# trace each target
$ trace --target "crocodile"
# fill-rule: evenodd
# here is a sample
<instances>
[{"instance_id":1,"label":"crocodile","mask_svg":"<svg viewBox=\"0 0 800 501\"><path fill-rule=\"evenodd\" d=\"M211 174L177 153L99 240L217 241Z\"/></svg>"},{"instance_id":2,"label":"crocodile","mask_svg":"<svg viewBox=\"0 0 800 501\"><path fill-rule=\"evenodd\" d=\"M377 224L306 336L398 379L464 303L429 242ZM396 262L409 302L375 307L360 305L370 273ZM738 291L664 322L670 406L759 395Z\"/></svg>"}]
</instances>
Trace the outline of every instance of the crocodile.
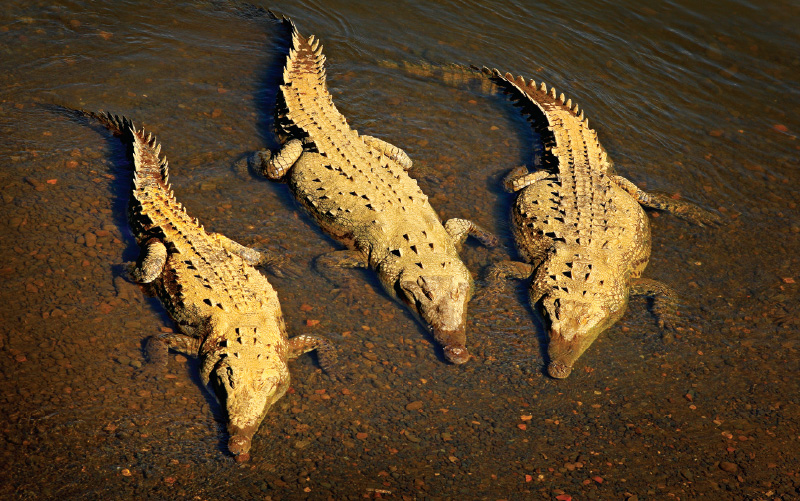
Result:
<instances>
[{"instance_id":1,"label":"crocodile","mask_svg":"<svg viewBox=\"0 0 800 501\"><path fill-rule=\"evenodd\" d=\"M543 142L540 169L532 172L525 166L514 169L505 179L506 191L519 193L512 209L511 224L518 250L525 262L503 261L489 267L487 294L507 278L532 279L528 290L532 306L540 303L549 322L548 373L555 378L565 378L570 374L576 361L600 334L616 322L624 314L630 295L646 295L652 299L652 309L661 328L675 327L676 294L664 283L641 277L652 251L649 219L641 206L668 211L701 225L721 223L718 216L692 204L663 195L644 192L627 179L615 173L613 163L579 107L552 87L493 69L473 69L496 85L514 101L531 123Z\"/></svg>"},{"instance_id":2,"label":"crocodile","mask_svg":"<svg viewBox=\"0 0 800 501\"><path fill-rule=\"evenodd\" d=\"M478 225L466 219L450 219L443 225L417 182L407 174L413 163L403 150L378 138L360 134L351 128L335 106L326 84L325 59L318 39L301 36L292 20L271 15L291 33L291 47L285 63L276 108L275 125L283 146L276 152L261 150L251 157L253 168L272 180L285 180L294 196L322 229L348 249L320 256L316 261L320 273L336 282L335 274L324 271L351 268L373 269L387 293L409 308L431 332L434 339L441 345L446 360L455 364L466 363L471 356L466 346L465 321L468 303L473 293L473 278L457 252L469 234L489 246L496 245L496 238Z\"/></svg>"},{"instance_id":3,"label":"crocodile","mask_svg":"<svg viewBox=\"0 0 800 501\"><path fill-rule=\"evenodd\" d=\"M160 153L161 147L153 136L135 128L129 119L111 114L71 110L85 117L97 120L122 140L132 153L134 169L133 184L128 211L129 224L141 250L138 261L132 267L130 277L139 284L149 284L179 328L180 333L165 333L148 338L146 352L154 367L166 368L168 349L199 357L201 380L217 396L227 412L228 449L239 462L248 460L253 437L268 410L285 394L290 382L289 361L316 347L323 369L335 363L335 352L328 341L319 336L303 335L288 338L277 294L269 282L254 266L274 264L278 259L268 252L246 247L221 234L206 231L197 219L191 218L175 197L168 179L168 162Z\"/></svg>"}]
</instances>

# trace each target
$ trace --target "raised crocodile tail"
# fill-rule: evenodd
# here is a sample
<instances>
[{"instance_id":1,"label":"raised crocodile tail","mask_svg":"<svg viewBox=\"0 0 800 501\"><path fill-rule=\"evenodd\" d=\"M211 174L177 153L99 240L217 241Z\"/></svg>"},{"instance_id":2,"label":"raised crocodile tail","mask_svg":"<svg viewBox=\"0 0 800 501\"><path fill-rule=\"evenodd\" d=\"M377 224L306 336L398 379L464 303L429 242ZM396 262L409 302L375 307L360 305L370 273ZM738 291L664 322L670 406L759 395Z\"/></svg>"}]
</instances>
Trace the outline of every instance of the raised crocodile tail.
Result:
<instances>
[{"instance_id":1,"label":"raised crocodile tail","mask_svg":"<svg viewBox=\"0 0 800 501\"><path fill-rule=\"evenodd\" d=\"M557 169L559 154L565 154L570 145L559 145L554 130L574 129L582 131L581 135L586 142L587 154L596 154L601 165L607 166L611 164L604 149L600 144L595 131L589 127L589 122L580 108L562 93L558 93L554 86L549 88L544 82L537 83L532 79L527 81L521 76L515 77L510 73L502 73L498 70L484 67L479 70L500 87L522 111L532 124L536 132L540 134L544 145L543 168L550 170Z\"/></svg>"},{"instance_id":2,"label":"raised crocodile tail","mask_svg":"<svg viewBox=\"0 0 800 501\"><path fill-rule=\"evenodd\" d=\"M168 161L160 156L161 146L151 134L145 135L144 129L137 130L130 118L106 112L97 113L83 110L71 110L74 112L88 118L94 119L104 126L122 141L127 147L131 148L131 153L134 157L134 182L138 190L141 182L152 186L154 183L171 195L172 191L169 182L169 176ZM133 147L137 144L141 145L138 151Z\"/></svg>"},{"instance_id":3,"label":"raised crocodile tail","mask_svg":"<svg viewBox=\"0 0 800 501\"><path fill-rule=\"evenodd\" d=\"M323 114L328 120L344 126L344 130L349 129L344 118L337 110L327 89L325 64L326 58L322 52L321 42L312 35L307 38L301 35L292 21L284 17L282 21L291 31L291 46L284 67L281 86L276 106L276 124L280 130L294 137L305 137L311 135L307 127L314 118L309 110L314 109L319 111L320 107L325 110Z\"/></svg>"},{"instance_id":4,"label":"raised crocodile tail","mask_svg":"<svg viewBox=\"0 0 800 501\"><path fill-rule=\"evenodd\" d=\"M96 120L119 138L129 150L134 165L133 188L133 199L137 202L131 207L134 212L140 214L147 211L145 200L155 198L161 200L160 206L166 210L172 211L172 217L194 225L202 229L202 225L195 219L190 218L186 213L183 205L176 200L169 179L169 165L166 157L161 155L161 146L152 134L146 133L144 129L137 129L129 118L107 112L97 113L83 110L63 108L75 115ZM147 229L138 225L144 222L138 217L133 217L130 222L135 235L146 235Z\"/></svg>"}]
</instances>

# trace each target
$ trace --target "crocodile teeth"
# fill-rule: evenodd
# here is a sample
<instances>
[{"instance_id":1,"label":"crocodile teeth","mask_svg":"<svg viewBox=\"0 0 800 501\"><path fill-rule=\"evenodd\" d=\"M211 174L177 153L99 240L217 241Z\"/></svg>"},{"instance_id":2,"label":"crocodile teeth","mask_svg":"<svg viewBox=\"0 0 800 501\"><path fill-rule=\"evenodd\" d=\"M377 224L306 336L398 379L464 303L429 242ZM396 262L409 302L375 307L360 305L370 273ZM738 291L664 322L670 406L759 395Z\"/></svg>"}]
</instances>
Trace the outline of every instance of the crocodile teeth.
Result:
<instances>
[{"instance_id":1,"label":"crocodile teeth","mask_svg":"<svg viewBox=\"0 0 800 501\"><path fill-rule=\"evenodd\" d=\"M584 115L583 110L581 110L579 115L578 117L580 120L584 120Z\"/></svg>"},{"instance_id":2,"label":"crocodile teeth","mask_svg":"<svg viewBox=\"0 0 800 501\"><path fill-rule=\"evenodd\" d=\"M557 94L556 93L556 89L553 87L551 87L550 94L553 99L556 99Z\"/></svg>"},{"instance_id":3,"label":"crocodile teeth","mask_svg":"<svg viewBox=\"0 0 800 501\"><path fill-rule=\"evenodd\" d=\"M559 99L563 105L566 101L565 94L563 93L561 93Z\"/></svg>"},{"instance_id":4,"label":"crocodile teeth","mask_svg":"<svg viewBox=\"0 0 800 501\"><path fill-rule=\"evenodd\" d=\"M536 88L536 84L535 80L531 79L530 79L528 83L528 85L529 87L534 89Z\"/></svg>"},{"instance_id":5,"label":"crocodile teeth","mask_svg":"<svg viewBox=\"0 0 800 501\"><path fill-rule=\"evenodd\" d=\"M569 108L573 107L572 106L572 100L570 99L568 99L566 103L566 107Z\"/></svg>"},{"instance_id":6,"label":"crocodile teeth","mask_svg":"<svg viewBox=\"0 0 800 501\"><path fill-rule=\"evenodd\" d=\"M540 87L541 92L547 93L547 87L545 83L543 82L541 82Z\"/></svg>"}]
</instances>

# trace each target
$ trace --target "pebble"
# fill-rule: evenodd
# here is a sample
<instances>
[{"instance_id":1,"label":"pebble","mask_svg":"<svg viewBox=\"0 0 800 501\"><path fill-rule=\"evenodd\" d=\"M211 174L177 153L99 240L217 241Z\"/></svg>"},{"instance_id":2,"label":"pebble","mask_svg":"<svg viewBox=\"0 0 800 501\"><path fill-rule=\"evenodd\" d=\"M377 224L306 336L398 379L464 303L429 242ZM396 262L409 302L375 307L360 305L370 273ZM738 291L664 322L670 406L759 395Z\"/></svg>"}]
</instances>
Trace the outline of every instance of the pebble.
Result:
<instances>
[{"instance_id":1,"label":"pebble","mask_svg":"<svg viewBox=\"0 0 800 501\"><path fill-rule=\"evenodd\" d=\"M724 471L731 473L736 473L738 470L738 465L734 463L726 461L723 461L719 463L719 468Z\"/></svg>"},{"instance_id":2,"label":"pebble","mask_svg":"<svg viewBox=\"0 0 800 501\"><path fill-rule=\"evenodd\" d=\"M418 443L422 440L415 435L408 431L407 430L404 434L405 438L410 441L414 443Z\"/></svg>"},{"instance_id":3,"label":"pebble","mask_svg":"<svg viewBox=\"0 0 800 501\"><path fill-rule=\"evenodd\" d=\"M408 403L405 407L405 409L410 411L422 409L424 404L422 401L415 401Z\"/></svg>"}]
</instances>

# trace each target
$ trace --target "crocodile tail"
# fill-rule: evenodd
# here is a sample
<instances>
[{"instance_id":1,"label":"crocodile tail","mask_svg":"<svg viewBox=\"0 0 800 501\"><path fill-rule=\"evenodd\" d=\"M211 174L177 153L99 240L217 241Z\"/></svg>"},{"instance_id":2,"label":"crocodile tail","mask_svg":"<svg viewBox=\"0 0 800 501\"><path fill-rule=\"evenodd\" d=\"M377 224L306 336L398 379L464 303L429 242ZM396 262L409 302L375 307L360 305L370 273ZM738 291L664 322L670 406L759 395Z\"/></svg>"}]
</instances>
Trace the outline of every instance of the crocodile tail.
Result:
<instances>
[{"instance_id":1,"label":"crocodile tail","mask_svg":"<svg viewBox=\"0 0 800 501\"><path fill-rule=\"evenodd\" d=\"M584 112L580 110L578 104L567 98L564 93L558 93L554 86L549 88L543 81L538 83L532 79L527 81L521 76L514 77L511 73L502 73L498 70L484 67L479 70L495 83L521 107L524 113L533 119L537 119L544 115L549 119L550 110L557 108L567 112L579 121L583 123L585 128L589 129L588 119L584 117Z\"/></svg>"},{"instance_id":2,"label":"crocodile tail","mask_svg":"<svg viewBox=\"0 0 800 501\"><path fill-rule=\"evenodd\" d=\"M168 162L165 156L161 157L161 146L151 133L146 133L144 129L137 130L131 122L129 130L132 138L134 165L134 181L136 190L140 190L150 186L156 185L168 193L172 197L172 192L169 182Z\"/></svg>"},{"instance_id":3,"label":"crocodile tail","mask_svg":"<svg viewBox=\"0 0 800 501\"><path fill-rule=\"evenodd\" d=\"M416 62L405 60L398 62L386 60L380 60L377 64L381 67L400 71L415 78L438 81L450 87L469 90L477 93L489 95L499 93L502 89L483 73L479 68L452 63L448 64L432 64L424 61Z\"/></svg>"},{"instance_id":4,"label":"crocodile tail","mask_svg":"<svg viewBox=\"0 0 800 501\"><path fill-rule=\"evenodd\" d=\"M543 82L538 83L531 79L527 81L521 76L515 77L510 73L502 73L498 70L484 67L480 71L503 89L503 90L528 119L542 139L544 150L542 160L542 168L549 170L557 170L559 163L556 153L557 145L553 127L560 125L566 125L578 128L586 132L585 140L593 142L591 150L597 152L601 164L610 166L610 160L605 150L599 142L596 131L589 127L589 122L577 103L573 104L572 100L566 97L564 93L560 93L553 87L549 87Z\"/></svg>"},{"instance_id":5,"label":"crocodile tail","mask_svg":"<svg viewBox=\"0 0 800 501\"><path fill-rule=\"evenodd\" d=\"M305 128L309 115L303 108L303 101L308 100L316 100L319 105L330 107L330 117L337 116L344 123L345 119L340 115L333 104L332 97L327 90L325 64L326 58L322 51L322 44L313 35L307 38L300 34L293 22L283 17L283 22L291 30L291 46L284 67L276 108L276 124L280 130L292 137L302 138L309 135ZM315 96L305 95L306 91L314 92ZM301 91L296 89L306 89Z\"/></svg>"}]
</instances>

